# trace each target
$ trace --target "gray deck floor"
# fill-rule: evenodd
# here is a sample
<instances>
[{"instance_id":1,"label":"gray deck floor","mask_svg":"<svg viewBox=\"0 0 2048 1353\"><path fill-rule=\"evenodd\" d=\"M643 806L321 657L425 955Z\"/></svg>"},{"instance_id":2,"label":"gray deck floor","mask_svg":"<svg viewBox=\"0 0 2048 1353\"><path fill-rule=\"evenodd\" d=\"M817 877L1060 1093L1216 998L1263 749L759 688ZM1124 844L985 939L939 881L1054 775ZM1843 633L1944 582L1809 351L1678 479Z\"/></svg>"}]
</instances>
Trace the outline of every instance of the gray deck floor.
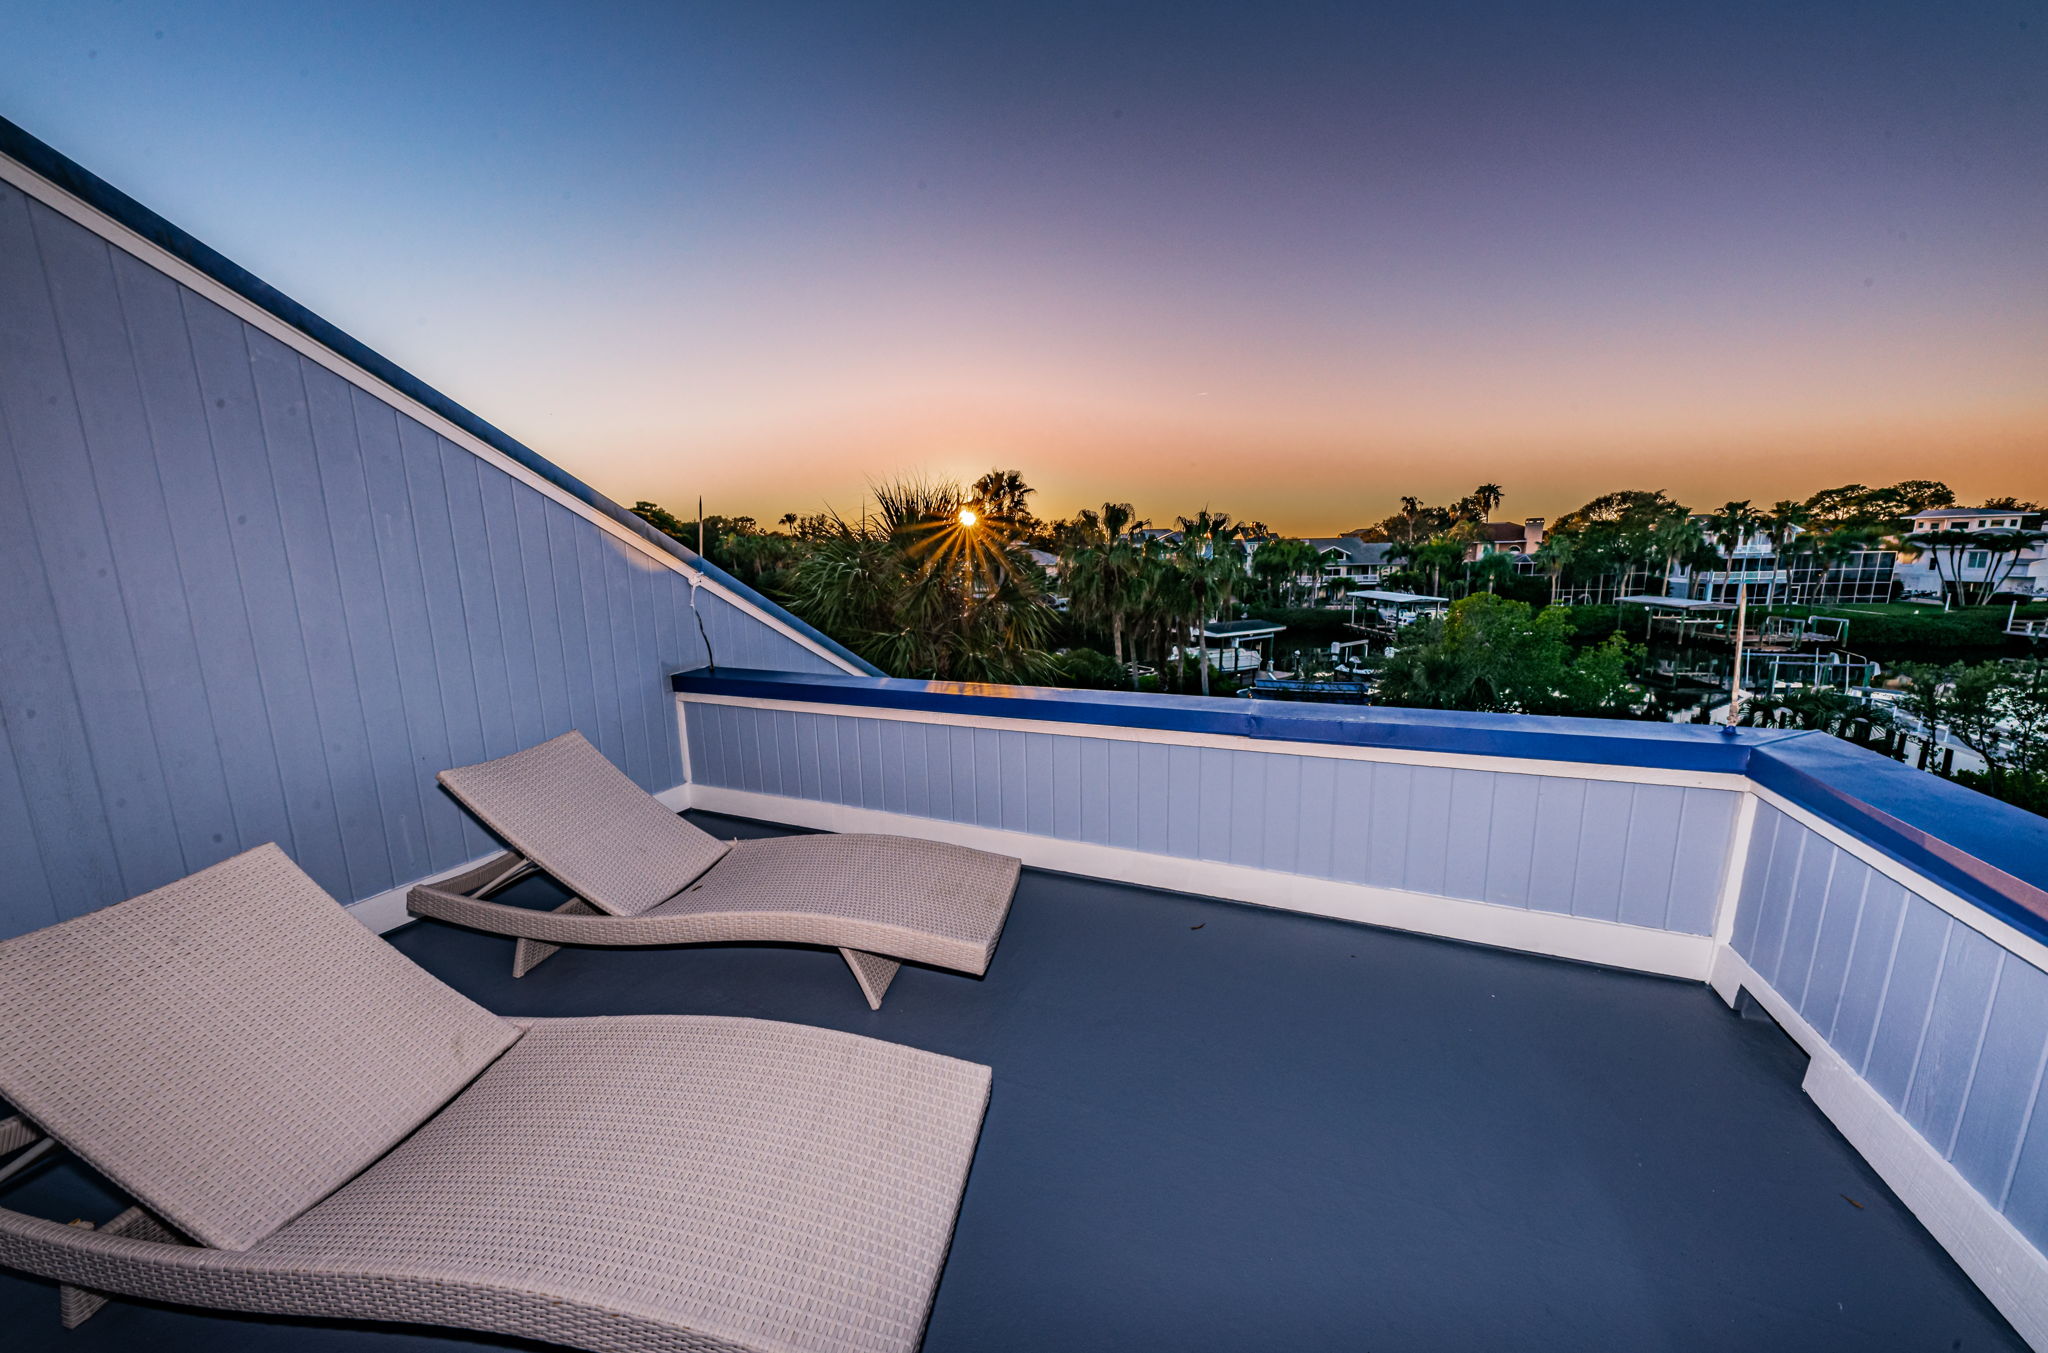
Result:
<instances>
[{"instance_id":1,"label":"gray deck floor","mask_svg":"<svg viewBox=\"0 0 2048 1353\"><path fill-rule=\"evenodd\" d=\"M751 946L561 953L518 982L509 977L510 942L425 922L393 935L396 946L491 1008L510 1014L715 1013L782 1018L858 1031L992 1064L995 1092L925 1346L929 1353L1078 1350L1336 1350L1405 1353L1476 1350L1923 1350L1942 1353L2024 1346L1798 1090L1803 1057L1768 1021L1739 1019L1702 987L1033 870L986 979L905 967L879 1013L870 1013L836 952ZM0 1329L10 1350L410 1349L519 1346L417 1328L286 1323L118 1303L66 1336L47 1285L0 1273ZM112 1215L66 1165L7 1189L4 1201L46 1215ZM728 819L701 819L732 836L760 830Z\"/></svg>"}]
</instances>

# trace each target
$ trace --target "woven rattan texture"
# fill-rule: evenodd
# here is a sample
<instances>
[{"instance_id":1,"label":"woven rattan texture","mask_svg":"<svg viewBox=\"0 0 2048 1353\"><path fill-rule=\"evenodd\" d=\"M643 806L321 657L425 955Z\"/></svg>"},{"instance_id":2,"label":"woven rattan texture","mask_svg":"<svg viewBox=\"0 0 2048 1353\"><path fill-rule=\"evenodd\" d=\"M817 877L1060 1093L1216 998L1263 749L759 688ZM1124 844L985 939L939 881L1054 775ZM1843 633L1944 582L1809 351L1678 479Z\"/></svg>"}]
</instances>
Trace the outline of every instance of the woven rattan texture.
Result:
<instances>
[{"instance_id":1,"label":"woven rattan texture","mask_svg":"<svg viewBox=\"0 0 2048 1353\"><path fill-rule=\"evenodd\" d=\"M950 844L896 836L857 834L769 837L738 843L721 864L679 897L658 909L665 915L717 912L777 913L791 917L828 916L904 936L900 943L831 942L976 973L983 973L1008 913L1021 869L1019 860Z\"/></svg>"},{"instance_id":2,"label":"woven rattan texture","mask_svg":"<svg viewBox=\"0 0 2048 1353\"><path fill-rule=\"evenodd\" d=\"M96 1228L90 1223L75 1219L70 1225L82 1229L97 1229L103 1234L128 1237L166 1244L180 1244L181 1240L141 1208L130 1207L102 1226ZM66 1284L59 1288L59 1320L65 1329L75 1329L105 1306L110 1297L106 1294Z\"/></svg>"},{"instance_id":3,"label":"woven rattan texture","mask_svg":"<svg viewBox=\"0 0 2048 1353\"><path fill-rule=\"evenodd\" d=\"M559 950L560 946L529 938L521 938L516 941L513 965L513 977L521 977ZM554 910L577 915L603 915L580 899L573 897Z\"/></svg>"},{"instance_id":4,"label":"woven rattan texture","mask_svg":"<svg viewBox=\"0 0 2048 1353\"><path fill-rule=\"evenodd\" d=\"M900 963L895 959L842 947L840 952L860 987L871 1009L879 1010L888 989L900 969Z\"/></svg>"},{"instance_id":5,"label":"woven rattan texture","mask_svg":"<svg viewBox=\"0 0 2048 1353\"><path fill-rule=\"evenodd\" d=\"M40 1134L26 1119L16 1115L0 1121L0 1154L10 1153L37 1140Z\"/></svg>"},{"instance_id":6,"label":"woven rattan texture","mask_svg":"<svg viewBox=\"0 0 2048 1353\"><path fill-rule=\"evenodd\" d=\"M503 1282L453 1282L396 1271L374 1271L345 1263L267 1259L258 1253L198 1249L88 1232L0 1208L0 1263L83 1289L209 1308L273 1314L431 1324L520 1336L599 1353L753 1353L747 1346L700 1333L669 1321L604 1310Z\"/></svg>"},{"instance_id":7,"label":"woven rattan texture","mask_svg":"<svg viewBox=\"0 0 2048 1353\"><path fill-rule=\"evenodd\" d=\"M534 910L468 898L428 884L414 888L408 906L416 914L553 944L650 945L737 941L804 943L850 948L980 975L985 972L1014 895L1021 866L1016 859L945 844L899 837L820 834L742 841L689 891L632 918Z\"/></svg>"},{"instance_id":8,"label":"woven rattan texture","mask_svg":"<svg viewBox=\"0 0 2048 1353\"><path fill-rule=\"evenodd\" d=\"M274 846L263 846L140 897L0 944L0 1095L166 1220L208 1245L239 1250L263 1238L353 1176L440 1107L517 1038L519 1031L430 977L356 922Z\"/></svg>"},{"instance_id":9,"label":"woven rattan texture","mask_svg":"<svg viewBox=\"0 0 2048 1353\"><path fill-rule=\"evenodd\" d=\"M264 1243L262 1254L420 1274L451 1282L502 1282L596 1308L668 1320L747 1348L872 1353L915 1348L944 1257L988 1093L987 1068L856 1035L765 1021L708 1016L541 1021L446 1112L323 1205Z\"/></svg>"},{"instance_id":10,"label":"woven rattan texture","mask_svg":"<svg viewBox=\"0 0 2048 1353\"><path fill-rule=\"evenodd\" d=\"M489 827L570 890L605 912L624 917L641 913L677 893L720 859L728 846L672 814L597 751L580 733L572 731L523 751L490 761L440 772L439 781Z\"/></svg>"}]
</instances>

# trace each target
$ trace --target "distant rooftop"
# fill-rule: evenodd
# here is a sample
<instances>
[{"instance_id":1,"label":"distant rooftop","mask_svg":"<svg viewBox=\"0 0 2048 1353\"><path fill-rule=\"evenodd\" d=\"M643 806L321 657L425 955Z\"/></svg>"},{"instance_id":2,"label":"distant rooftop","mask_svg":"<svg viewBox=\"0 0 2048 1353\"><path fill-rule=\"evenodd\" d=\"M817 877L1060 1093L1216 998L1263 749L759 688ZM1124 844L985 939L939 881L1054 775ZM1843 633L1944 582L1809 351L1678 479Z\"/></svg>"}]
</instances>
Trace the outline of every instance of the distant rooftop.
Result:
<instances>
[{"instance_id":1,"label":"distant rooftop","mask_svg":"<svg viewBox=\"0 0 2048 1353\"><path fill-rule=\"evenodd\" d=\"M2043 510L2036 508L2000 507L1977 507L1952 506L1941 508L1930 508L1914 514L1912 521L1984 516L1991 517L2017 517L2041 516Z\"/></svg>"},{"instance_id":2,"label":"distant rooftop","mask_svg":"<svg viewBox=\"0 0 2048 1353\"><path fill-rule=\"evenodd\" d=\"M1362 564L1381 564L1386 562L1392 544L1386 542L1366 542L1350 536L1310 538L1305 541L1310 546L1324 552L1335 550L1345 555L1347 563Z\"/></svg>"}]
</instances>

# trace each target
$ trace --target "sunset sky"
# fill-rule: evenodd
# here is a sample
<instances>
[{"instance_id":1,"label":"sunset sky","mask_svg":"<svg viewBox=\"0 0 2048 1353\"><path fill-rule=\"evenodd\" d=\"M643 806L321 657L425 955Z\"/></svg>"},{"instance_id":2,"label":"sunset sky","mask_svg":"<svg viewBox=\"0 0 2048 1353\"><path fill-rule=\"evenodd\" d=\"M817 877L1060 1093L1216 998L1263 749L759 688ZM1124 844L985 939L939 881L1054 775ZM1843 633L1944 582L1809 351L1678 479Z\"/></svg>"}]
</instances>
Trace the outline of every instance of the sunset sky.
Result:
<instances>
[{"instance_id":1,"label":"sunset sky","mask_svg":"<svg viewBox=\"0 0 2048 1353\"><path fill-rule=\"evenodd\" d=\"M1842 482L1942 477L1964 495L2048 496L2048 9L2026 3L1143 4L170 4L0 1L0 112L615 498L756 514L859 508L865 480L906 472L968 477L994 464L1022 469L1045 516L1117 498L1158 519L1207 505L1300 534L1334 533L1385 515L1404 492L1442 501L1490 479L1509 489L1501 516L1554 515L1608 488L1660 488L1693 505L1798 496Z\"/></svg>"}]
</instances>

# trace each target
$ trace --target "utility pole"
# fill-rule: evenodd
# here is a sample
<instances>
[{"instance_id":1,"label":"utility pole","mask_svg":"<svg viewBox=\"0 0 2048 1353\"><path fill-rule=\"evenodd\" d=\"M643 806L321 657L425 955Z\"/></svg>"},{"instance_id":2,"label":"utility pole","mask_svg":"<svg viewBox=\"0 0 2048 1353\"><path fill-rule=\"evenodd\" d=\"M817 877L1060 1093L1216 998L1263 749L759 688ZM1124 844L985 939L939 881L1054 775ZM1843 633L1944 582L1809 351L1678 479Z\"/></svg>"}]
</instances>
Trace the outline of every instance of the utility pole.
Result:
<instances>
[{"instance_id":1,"label":"utility pole","mask_svg":"<svg viewBox=\"0 0 2048 1353\"><path fill-rule=\"evenodd\" d=\"M1729 707L1728 726L1732 728L1737 726L1742 696L1742 669L1746 632L1746 597L1747 585L1746 580L1738 583L1738 610L1737 625L1734 643L1734 654Z\"/></svg>"},{"instance_id":2,"label":"utility pole","mask_svg":"<svg viewBox=\"0 0 2048 1353\"><path fill-rule=\"evenodd\" d=\"M705 553L705 533L704 504L702 495L699 494L697 504L697 534L698 538L697 551L701 558Z\"/></svg>"}]
</instances>

